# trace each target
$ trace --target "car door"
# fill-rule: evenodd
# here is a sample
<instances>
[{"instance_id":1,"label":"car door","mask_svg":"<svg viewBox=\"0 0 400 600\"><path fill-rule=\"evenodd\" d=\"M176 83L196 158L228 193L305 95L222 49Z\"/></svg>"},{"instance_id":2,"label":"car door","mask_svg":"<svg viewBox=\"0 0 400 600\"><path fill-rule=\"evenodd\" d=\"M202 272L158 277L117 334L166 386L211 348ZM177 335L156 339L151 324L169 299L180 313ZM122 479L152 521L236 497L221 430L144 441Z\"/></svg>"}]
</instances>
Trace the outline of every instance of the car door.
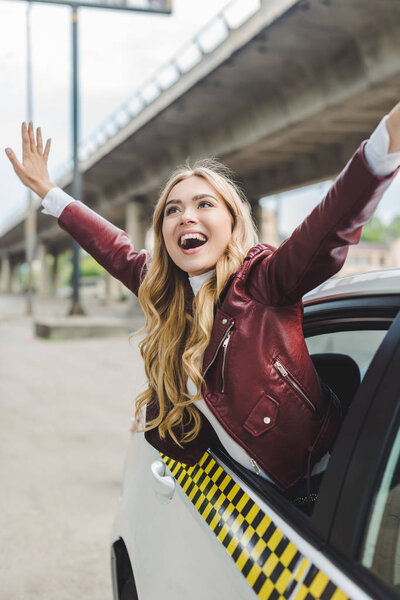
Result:
<instances>
[{"instance_id":1,"label":"car door","mask_svg":"<svg viewBox=\"0 0 400 600\"><path fill-rule=\"evenodd\" d=\"M210 471L211 457L208 452L195 467L189 468L164 458L144 440L143 434L133 436L129 449L126 464L124 482L112 536L112 544L122 539L127 549L138 596L128 596L129 600L160 598L168 600L203 600L205 596L211 600L227 600L233 598L240 600L249 600L254 594L228 559L224 556L224 552L207 521L212 517L201 510L201 505L206 497L210 509L214 485L213 478L218 475Z\"/></svg>"},{"instance_id":2,"label":"car door","mask_svg":"<svg viewBox=\"0 0 400 600\"><path fill-rule=\"evenodd\" d=\"M330 527L335 515L330 497L325 502L320 502L315 517L308 518L286 502L276 490L236 463L221 449L217 449L204 459L204 464L194 474L175 461L164 457L170 471L205 522L214 533L216 542L220 543L251 589L261 598L285 596L296 598L305 593L310 597L339 598L369 596L337 564L319 551L328 544ZM348 353L357 364L363 381L358 391L363 406L367 406L363 389L372 392L371 378L379 381L378 365L384 370L391 356L393 339L397 339L398 334L392 324L399 307L399 298L394 296L338 298L329 302L315 303L306 308L304 328L311 353ZM338 443L339 456L350 451ZM222 488L224 480L229 482L228 493ZM321 517L326 530L317 527ZM368 378L367 376L371 361L375 363ZM391 326L391 333L387 337L387 331Z\"/></svg>"},{"instance_id":3,"label":"car door","mask_svg":"<svg viewBox=\"0 0 400 600\"><path fill-rule=\"evenodd\" d=\"M350 408L322 484L320 496L311 518L287 501L277 489L235 462L220 448L210 449L195 467L188 467L145 446L140 451L141 476L132 478L132 491L142 480L147 486L152 478L153 491L146 495L141 521L135 524L135 533L129 541L129 551L138 584L138 598L156 597L162 593L165 598L239 598L279 598L341 600L348 598L371 599L370 588L360 585L360 578L354 578L346 560L337 552L332 535L334 522L342 523L337 515L341 494L354 449L349 440L357 440L361 434L361 425L387 368L400 335L399 328L392 323L399 306L399 297L345 298L306 305L304 327L310 350L325 353L349 352L349 339L360 338L350 351L359 366L363 380ZM155 568L161 577L151 579L150 574ZM173 494L169 488L172 477L174 484Z\"/></svg>"},{"instance_id":4,"label":"car door","mask_svg":"<svg viewBox=\"0 0 400 600\"><path fill-rule=\"evenodd\" d=\"M351 598L357 599L374 598L370 593L370 588L360 585L359 578L354 578L348 564L338 559L329 546L329 538L335 516L336 503L331 484L340 499L341 479L345 472L343 465L337 466L337 455L350 462L353 450L345 430L338 438L325 476L327 480L326 493L320 497L310 519L283 498L275 489L235 463L221 449L216 453L222 464L229 465L235 474L236 480L262 511L272 522L282 547L296 548L295 560L286 565L282 564L278 551L276 570L271 572L261 588L252 588L260 598L279 597L301 599L321 598L325 600ZM365 413L391 359L394 348L400 338L400 331L394 320L399 308L399 299L396 295L390 296L372 297L338 298L310 305L305 309L304 330L309 350L312 356L316 353L333 356L347 354L358 366L362 380L345 421L352 432L351 440L357 433L354 419L358 424L359 402ZM262 568L269 570L266 562Z\"/></svg>"}]
</instances>

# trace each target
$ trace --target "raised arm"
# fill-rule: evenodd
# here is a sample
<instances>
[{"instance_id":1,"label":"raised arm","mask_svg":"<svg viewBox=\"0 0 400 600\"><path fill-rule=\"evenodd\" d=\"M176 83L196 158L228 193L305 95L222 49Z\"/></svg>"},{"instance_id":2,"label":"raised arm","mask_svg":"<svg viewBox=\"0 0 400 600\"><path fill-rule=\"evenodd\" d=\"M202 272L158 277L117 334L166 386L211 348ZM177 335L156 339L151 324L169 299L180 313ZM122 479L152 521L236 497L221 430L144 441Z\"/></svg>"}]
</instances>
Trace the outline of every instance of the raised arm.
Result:
<instances>
[{"instance_id":1,"label":"raised arm","mask_svg":"<svg viewBox=\"0 0 400 600\"><path fill-rule=\"evenodd\" d=\"M136 294L147 269L149 257L146 251L136 251L127 234L87 207L81 202L75 201L56 186L50 179L47 167L47 162L50 149L50 138L43 148L41 129L37 127L36 140L32 122L28 127L23 122L22 127L22 162L19 162L11 147L5 150L8 157L19 179L43 199L45 208L52 205L52 210L45 209L45 214L51 214L58 217L59 226L66 231L113 276L120 280L126 287ZM47 202L52 195L52 203Z\"/></svg>"},{"instance_id":2,"label":"raised arm","mask_svg":"<svg viewBox=\"0 0 400 600\"><path fill-rule=\"evenodd\" d=\"M89 208L81 202L76 201L68 204L59 217L58 224L66 231L101 265L113 276L118 279L137 296L141 282L147 271L149 259L148 253L144 250L136 251L126 232L118 228Z\"/></svg>"},{"instance_id":3,"label":"raised arm","mask_svg":"<svg viewBox=\"0 0 400 600\"><path fill-rule=\"evenodd\" d=\"M395 174L385 169L379 174L382 163L376 159L387 155L386 167L388 163L393 165L392 171L400 164L400 102L394 108L379 127L386 127L384 132L386 136L380 150L374 146L375 157L369 152L374 164L368 162L366 156L366 141L362 144L338 177L324 199L296 229L290 237L273 253L269 253L253 268L248 281L250 293L260 301L274 305L283 305L298 302L303 295L338 272L342 266L347 255L349 245L356 244L360 240L362 227L372 216L383 194L390 184Z\"/></svg>"}]
</instances>

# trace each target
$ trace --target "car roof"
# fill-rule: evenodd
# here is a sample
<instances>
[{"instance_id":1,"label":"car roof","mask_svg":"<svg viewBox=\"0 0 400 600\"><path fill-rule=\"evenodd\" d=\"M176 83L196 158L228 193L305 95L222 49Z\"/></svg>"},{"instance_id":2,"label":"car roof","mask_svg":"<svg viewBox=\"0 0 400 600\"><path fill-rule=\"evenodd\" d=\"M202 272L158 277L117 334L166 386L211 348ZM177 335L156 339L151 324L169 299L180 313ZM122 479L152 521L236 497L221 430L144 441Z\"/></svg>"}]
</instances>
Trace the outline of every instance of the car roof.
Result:
<instances>
[{"instance_id":1,"label":"car roof","mask_svg":"<svg viewBox=\"0 0 400 600\"><path fill-rule=\"evenodd\" d=\"M393 268L361 273L340 277L333 277L306 294L303 299L305 305L328 300L348 297L378 295L400 294L400 268Z\"/></svg>"}]
</instances>

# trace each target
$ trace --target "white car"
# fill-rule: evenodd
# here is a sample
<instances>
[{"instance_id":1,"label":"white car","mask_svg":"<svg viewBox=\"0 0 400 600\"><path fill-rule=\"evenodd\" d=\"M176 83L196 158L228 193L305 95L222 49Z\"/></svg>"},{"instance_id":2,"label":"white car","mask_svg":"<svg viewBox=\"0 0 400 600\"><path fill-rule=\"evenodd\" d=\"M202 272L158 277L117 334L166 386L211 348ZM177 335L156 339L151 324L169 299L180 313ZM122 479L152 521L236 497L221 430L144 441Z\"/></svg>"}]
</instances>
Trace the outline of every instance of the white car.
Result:
<instances>
[{"instance_id":1,"label":"white car","mask_svg":"<svg viewBox=\"0 0 400 600\"><path fill-rule=\"evenodd\" d=\"M159 453L146 442L143 434L132 433L111 541L114 600L233 600L251 599L286 600L383 600L400 599L400 315L400 268L333 279L305 296L304 331L310 353L321 376L334 390L341 400L345 417L319 490L318 498L311 516L285 498L275 487L233 461L221 448L210 448L196 466L188 467Z\"/></svg>"}]
</instances>

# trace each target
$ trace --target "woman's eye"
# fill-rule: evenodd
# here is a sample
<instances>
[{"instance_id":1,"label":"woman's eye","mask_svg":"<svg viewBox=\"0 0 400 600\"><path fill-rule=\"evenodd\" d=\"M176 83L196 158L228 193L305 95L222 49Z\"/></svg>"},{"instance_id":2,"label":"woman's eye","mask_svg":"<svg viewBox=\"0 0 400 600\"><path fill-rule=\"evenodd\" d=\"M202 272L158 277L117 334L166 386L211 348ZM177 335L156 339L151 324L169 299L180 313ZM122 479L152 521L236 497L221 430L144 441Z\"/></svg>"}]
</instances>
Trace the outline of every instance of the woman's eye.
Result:
<instances>
[{"instance_id":1,"label":"woman's eye","mask_svg":"<svg viewBox=\"0 0 400 600\"><path fill-rule=\"evenodd\" d=\"M173 207L171 207L166 210L166 214L167 216L173 213L173 211L179 210L177 209L179 208L171 206Z\"/></svg>"},{"instance_id":2,"label":"woman's eye","mask_svg":"<svg viewBox=\"0 0 400 600\"><path fill-rule=\"evenodd\" d=\"M171 206L165 210L165 215L167 216L174 213L179 211L179 207L177 206ZM205 200L198 203L198 208L205 207L211 207L214 205L210 202Z\"/></svg>"}]
</instances>

